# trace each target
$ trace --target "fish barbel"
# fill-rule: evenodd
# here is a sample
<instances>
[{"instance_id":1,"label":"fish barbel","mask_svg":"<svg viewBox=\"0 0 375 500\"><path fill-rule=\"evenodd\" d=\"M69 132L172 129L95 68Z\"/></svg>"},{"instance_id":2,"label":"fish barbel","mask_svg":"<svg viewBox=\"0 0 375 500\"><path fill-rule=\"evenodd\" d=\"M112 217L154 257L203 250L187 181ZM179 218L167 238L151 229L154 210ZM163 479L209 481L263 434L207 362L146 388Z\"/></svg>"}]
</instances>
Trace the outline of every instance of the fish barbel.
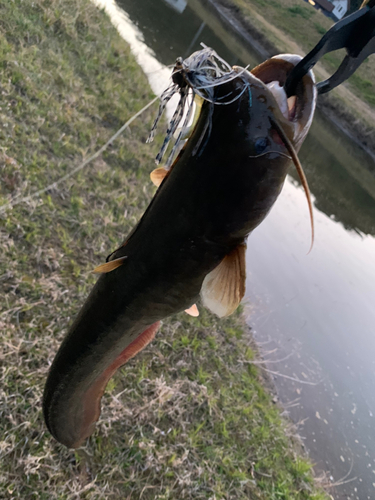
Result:
<instances>
[{"instance_id":1,"label":"fish barbel","mask_svg":"<svg viewBox=\"0 0 375 500\"><path fill-rule=\"evenodd\" d=\"M228 315L237 307L245 292L245 242L250 232L262 222L277 199L292 161L300 167L296 154L308 132L315 108L316 92L312 73L305 75L297 87L296 95L288 100L282 87L290 71L301 58L294 55L281 55L266 61L251 72L235 66L218 84L197 83L189 65L179 62L174 71L176 90L189 87L204 99L200 115L191 135L170 169L159 170L154 179L160 186L146 211L132 233L97 271L102 273L66 336L53 362L44 391L43 407L46 424L54 437L69 448L76 448L92 433L100 414L100 402L107 383L116 370L152 340L163 318L184 310L197 315L196 303L201 293L203 304L220 316ZM200 65L202 73L210 65ZM308 194L308 188L303 176L303 184Z\"/></svg>"}]
</instances>

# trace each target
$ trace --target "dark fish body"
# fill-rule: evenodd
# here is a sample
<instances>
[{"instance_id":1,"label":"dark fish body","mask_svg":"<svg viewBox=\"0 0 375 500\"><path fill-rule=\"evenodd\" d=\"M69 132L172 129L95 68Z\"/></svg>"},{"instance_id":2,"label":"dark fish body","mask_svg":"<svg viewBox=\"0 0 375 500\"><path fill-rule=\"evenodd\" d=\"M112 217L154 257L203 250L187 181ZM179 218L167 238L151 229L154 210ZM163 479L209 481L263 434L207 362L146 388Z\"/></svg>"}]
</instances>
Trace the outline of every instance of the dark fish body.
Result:
<instances>
[{"instance_id":1,"label":"dark fish body","mask_svg":"<svg viewBox=\"0 0 375 500\"><path fill-rule=\"evenodd\" d=\"M119 356L148 328L167 316L185 310L197 301L204 279L230 252L243 243L248 234L265 218L281 191L290 162L287 151L274 125L275 121L285 122L273 97L263 83L246 72L235 79L216 88L215 93L218 99L247 87L239 98L230 104L221 106L205 102L195 130L164 180L139 223L126 242L111 256L110 260L126 257L120 267L101 275L56 355L46 384L43 405L47 426L57 440L69 447L77 447L92 432L100 411L100 399L109 377L122 362ZM266 144L264 151L258 152Z\"/></svg>"}]
</instances>

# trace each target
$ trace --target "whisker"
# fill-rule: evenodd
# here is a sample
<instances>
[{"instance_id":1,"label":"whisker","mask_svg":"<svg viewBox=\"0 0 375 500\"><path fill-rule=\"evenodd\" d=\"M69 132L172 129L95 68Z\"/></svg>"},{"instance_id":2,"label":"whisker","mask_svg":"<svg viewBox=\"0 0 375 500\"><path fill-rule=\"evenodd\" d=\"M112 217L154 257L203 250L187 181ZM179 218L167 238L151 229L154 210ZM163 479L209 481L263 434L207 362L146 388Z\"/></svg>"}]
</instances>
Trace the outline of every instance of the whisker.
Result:
<instances>
[{"instance_id":1,"label":"whisker","mask_svg":"<svg viewBox=\"0 0 375 500\"><path fill-rule=\"evenodd\" d=\"M293 162L295 166L306 196L309 210L311 229L311 244L308 254L311 251L314 243L314 223L313 210L310 192L307 180L302 166L300 162L297 154L293 146L284 132L281 126L274 120L270 119L271 123L276 129L284 143L290 154Z\"/></svg>"}]
</instances>

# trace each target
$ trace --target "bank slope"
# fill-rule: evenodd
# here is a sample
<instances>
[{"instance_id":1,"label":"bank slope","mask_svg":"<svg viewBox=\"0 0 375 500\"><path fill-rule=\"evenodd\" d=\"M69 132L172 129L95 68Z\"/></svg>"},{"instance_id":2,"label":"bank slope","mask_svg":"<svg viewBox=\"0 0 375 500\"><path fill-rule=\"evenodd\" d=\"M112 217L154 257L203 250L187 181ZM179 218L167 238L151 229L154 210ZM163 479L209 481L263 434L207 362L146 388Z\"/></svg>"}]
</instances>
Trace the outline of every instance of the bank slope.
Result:
<instances>
[{"instance_id":1,"label":"bank slope","mask_svg":"<svg viewBox=\"0 0 375 500\"><path fill-rule=\"evenodd\" d=\"M332 25L334 21L301 0L285 0L281 2L277 0L200 0L217 10L224 22L228 24L229 29L235 29L243 39L245 44L248 40L257 46L259 51L266 57L281 53L297 53L304 56L316 45L323 35ZM370 56L347 82L327 94L318 97L318 108L343 131L375 157L375 56ZM336 70L345 56L345 49L328 54L313 68L319 80L323 80L331 76Z\"/></svg>"}]
</instances>

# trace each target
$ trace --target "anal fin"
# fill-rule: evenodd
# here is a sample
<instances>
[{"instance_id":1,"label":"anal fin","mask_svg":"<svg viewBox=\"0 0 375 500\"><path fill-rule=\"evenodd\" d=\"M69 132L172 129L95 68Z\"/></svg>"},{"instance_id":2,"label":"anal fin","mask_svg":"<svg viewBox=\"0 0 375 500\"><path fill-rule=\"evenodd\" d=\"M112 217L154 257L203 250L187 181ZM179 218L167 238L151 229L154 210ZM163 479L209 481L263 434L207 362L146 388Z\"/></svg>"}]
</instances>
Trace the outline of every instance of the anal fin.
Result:
<instances>
[{"instance_id":1,"label":"anal fin","mask_svg":"<svg viewBox=\"0 0 375 500\"><path fill-rule=\"evenodd\" d=\"M148 345L154 338L160 326L160 321L158 321L146 329L146 330L133 340L133 342L124 349L102 373L100 373L94 382L82 396L82 409L79 420L78 416L74 421L75 426L80 420L80 427L74 431L78 434L75 442L69 444L69 447L74 448L79 447L84 439L92 434L96 422L100 415L100 402L106 386L110 379L118 369Z\"/></svg>"},{"instance_id":2,"label":"anal fin","mask_svg":"<svg viewBox=\"0 0 375 500\"><path fill-rule=\"evenodd\" d=\"M219 317L227 316L234 312L240 303L245 293L246 269L245 253L246 249L246 244L240 244L226 256L217 267L206 276L203 282L201 293L203 305L209 309Z\"/></svg>"},{"instance_id":3,"label":"anal fin","mask_svg":"<svg viewBox=\"0 0 375 500\"><path fill-rule=\"evenodd\" d=\"M196 304L193 304L190 308L186 309L185 312L186 313L191 316L194 317L198 317L199 315L199 311Z\"/></svg>"}]
</instances>

